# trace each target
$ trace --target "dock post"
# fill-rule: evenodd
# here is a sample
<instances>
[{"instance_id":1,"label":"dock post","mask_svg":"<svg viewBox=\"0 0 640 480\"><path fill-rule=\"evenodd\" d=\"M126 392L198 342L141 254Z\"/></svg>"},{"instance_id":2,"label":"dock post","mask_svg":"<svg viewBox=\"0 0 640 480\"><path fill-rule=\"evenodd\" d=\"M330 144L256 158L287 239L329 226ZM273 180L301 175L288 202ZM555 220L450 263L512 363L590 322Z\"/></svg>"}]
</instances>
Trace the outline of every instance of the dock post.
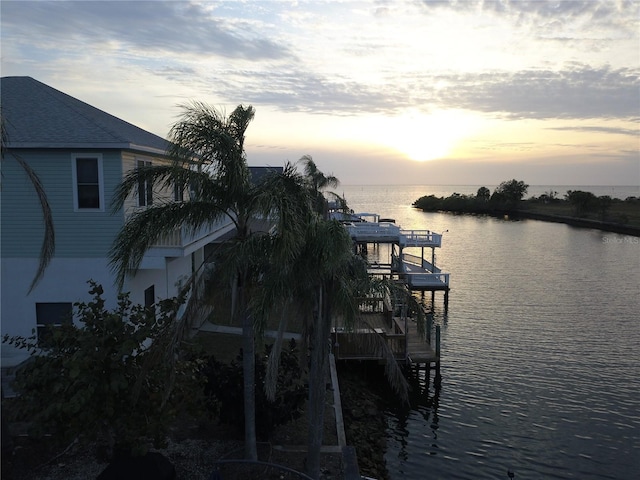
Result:
<instances>
[{"instance_id":1,"label":"dock post","mask_svg":"<svg viewBox=\"0 0 640 480\"><path fill-rule=\"evenodd\" d=\"M433 320L432 314L428 313L427 315L426 330L426 339L428 344L431 345L432 320Z\"/></svg>"},{"instance_id":2,"label":"dock post","mask_svg":"<svg viewBox=\"0 0 640 480\"><path fill-rule=\"evenodd\" d=\"M449 289L446 289L444 292L444 312L446 313L448 312L449 294Z\"/></svg>"},{"instance_id":3,"label":"dock post","mask_svg":"<svg viewBox=\"0 0 640 480\"><path fill-rule=\"evenodd\" d=\"M424 381L425 387L425 393L428 395L430 380L430 374L431 366L430 362L426 362L425 367L425 383Z\"/></svg>"},{"instance_id":4,"label":"dock post","mask_svg":"<svg viewBox=\"0 0 640 480\"><path fill-rule=\"evenodd\" d=\"M441 327L437 324L435 333L436 347L436 371L434 379L434 385L438 388L441 384L440 364L441 344Z\"/></svg>"}]
</instances>

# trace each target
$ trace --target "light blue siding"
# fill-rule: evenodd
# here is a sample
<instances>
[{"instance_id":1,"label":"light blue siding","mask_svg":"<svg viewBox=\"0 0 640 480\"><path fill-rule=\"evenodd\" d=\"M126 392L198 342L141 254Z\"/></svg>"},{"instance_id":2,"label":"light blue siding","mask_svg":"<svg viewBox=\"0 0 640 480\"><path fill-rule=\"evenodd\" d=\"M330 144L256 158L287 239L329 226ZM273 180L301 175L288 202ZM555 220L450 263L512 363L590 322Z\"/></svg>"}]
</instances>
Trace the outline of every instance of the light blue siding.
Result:
<instances>
[{"instance_id":1,"label":"light blue siding","mask_svg":"<svg viewBox=\"0 0 640 480\"><path fill-rule=\"evenodd\" d=\"M106 257L113 240L123 223L123 213L111 214L111 202L113 191L122 178L122 157L120 151L104 151L97 150L67 151L40 151L20 151L20 157L28 163L37 174L42 182L52 209L56 241L55 257L72 257L83 258ZM9 153L2 163L2 183L1 198L2 256L29 258L39 256L44 232L41 207L32 185L24 171ZM100 154L102 158L104 198L105 204L100 211L74 211L72 162L72 153L93 154Z\"/></svg>"}]
</instances>

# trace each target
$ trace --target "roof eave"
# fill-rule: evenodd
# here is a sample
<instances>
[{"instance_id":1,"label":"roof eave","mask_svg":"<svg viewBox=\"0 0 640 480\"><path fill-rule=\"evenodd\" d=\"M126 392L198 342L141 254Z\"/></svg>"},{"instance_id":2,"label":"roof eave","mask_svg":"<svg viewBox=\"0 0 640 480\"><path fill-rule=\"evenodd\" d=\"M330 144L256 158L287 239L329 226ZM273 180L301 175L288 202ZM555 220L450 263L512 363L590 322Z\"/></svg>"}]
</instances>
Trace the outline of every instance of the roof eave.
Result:
<instances>
[{"instance_id":1,"label":"roof eave","mask_svg":"<svg viewBox=\"0 0 640 480\"><path fill-rule=\"evenodd\" d=\"M6 149L66 149L101 150L128 150L153 154L158 155L167 155L166 150L153 147L128 143L112 143L108 142L102 143L60 143L38 142L7 142Z\"/></svg>"}]
</instances>

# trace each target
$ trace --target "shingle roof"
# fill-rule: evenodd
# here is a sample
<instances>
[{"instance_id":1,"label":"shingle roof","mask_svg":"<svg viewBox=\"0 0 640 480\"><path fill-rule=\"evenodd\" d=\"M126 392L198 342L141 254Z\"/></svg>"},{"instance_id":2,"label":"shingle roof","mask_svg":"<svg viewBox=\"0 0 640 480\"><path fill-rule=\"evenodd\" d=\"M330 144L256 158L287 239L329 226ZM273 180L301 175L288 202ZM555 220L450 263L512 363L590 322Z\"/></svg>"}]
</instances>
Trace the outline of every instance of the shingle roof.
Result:
<instances>
[{"instance_id":1,"label":"shingle roof","mask_svg":"<svg viewBox=\"0 0 640 480\"><path fill-rule=\"evenodd\" d=\"M140 150L149 152L163 153L168 145L166 140L55 89L30 77L2 77L0 87L1 109L10 148L108 148Z\"/></svg>"}]
</instances>

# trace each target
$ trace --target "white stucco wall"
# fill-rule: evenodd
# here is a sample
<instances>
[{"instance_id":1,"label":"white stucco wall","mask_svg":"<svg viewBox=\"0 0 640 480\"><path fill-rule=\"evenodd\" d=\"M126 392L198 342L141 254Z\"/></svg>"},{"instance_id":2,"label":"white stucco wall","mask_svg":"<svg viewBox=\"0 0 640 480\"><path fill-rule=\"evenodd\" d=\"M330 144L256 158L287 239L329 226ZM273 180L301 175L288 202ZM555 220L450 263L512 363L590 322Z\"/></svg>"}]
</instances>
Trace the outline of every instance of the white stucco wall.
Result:
<instances>
[{"instance_id":1,"label":"white stucco wall","mask_svg":"<svg viewBox=\"0 0 640 480\"><path fill-rule=\"evenodd\" d=\"M27 293L37 267L37 259L26 258L2 258L0 266L1 270L0 289L0 329L2 335L30 337L36 327L36 303L47 302L85 302L90 300L88 279L92 279L102 285L107 309L114 309L117 305L118 292L107 259L54 258L47 269L45 275L32 292ZM139 270L134 278L127 279L123 290L130 292L130 299L135 304L144 304L144 290L154 284L156 299L176 296L178 289L177 284L179 278L187 278L191 272L191 256L158 260L165 268ZM28 358L28 353L4 343L1 346L2 367L10 367L20 363Z\"/></svg>"},{"instance_id":2,"label":"white stucco wall","mask_svg":"<svg viewBox=\"0 0 640 480\"><path fill-rule=\"evenodd\" d=\"M77 302L90 300L88 280L93 279L103 286L107 308L114 308L117 302L117 290L113 284L113 278L105 259L93 258L54 258L48 267L44 276L32 292L27 293L38 264L38 260L30 258L1 258L1 274L0 293L1 309L0 322L2 334L12 336L16 335L28 337L32 335L32 330L36 328L36 303L45 302ZM23 360L29 355L24 352L2 343L2 366L10 366Z\"/></svg>"}]
</instances>

